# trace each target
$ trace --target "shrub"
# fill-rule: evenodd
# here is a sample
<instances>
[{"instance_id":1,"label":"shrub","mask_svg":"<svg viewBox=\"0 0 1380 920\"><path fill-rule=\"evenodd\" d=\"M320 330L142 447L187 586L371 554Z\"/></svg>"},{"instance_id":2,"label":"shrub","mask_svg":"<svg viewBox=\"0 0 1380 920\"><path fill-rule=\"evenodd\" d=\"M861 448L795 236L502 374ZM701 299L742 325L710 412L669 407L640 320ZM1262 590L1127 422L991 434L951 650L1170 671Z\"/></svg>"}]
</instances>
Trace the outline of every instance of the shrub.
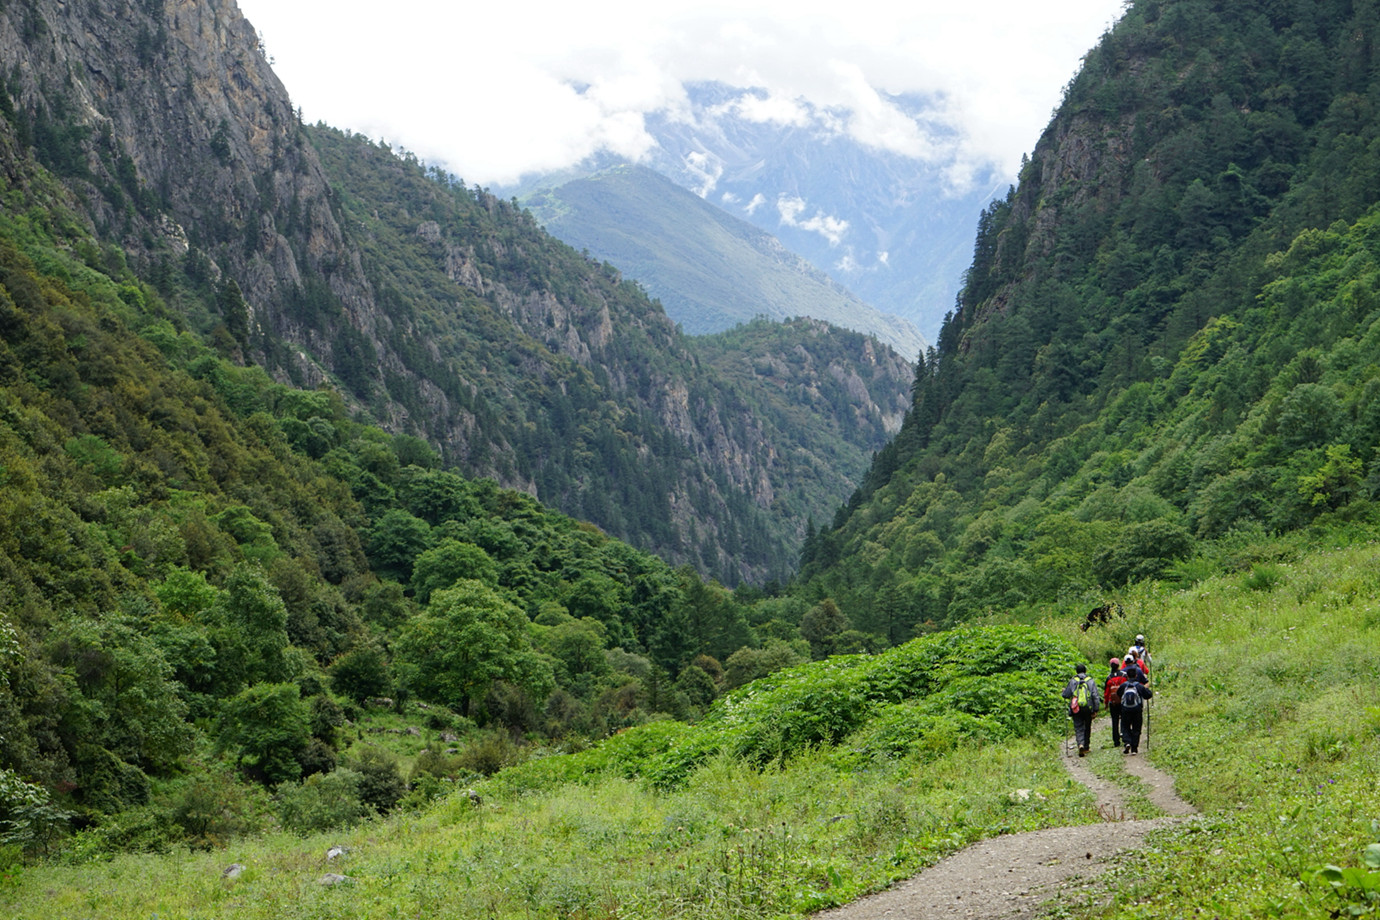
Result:
<instances>
[{"instance_id":1,"label":"shrub","mask_svg":"<svg viewBox=\"0 0 1380 920\"><path fill-rule=\"evenodd\" d=\"M349 765L358 774L357 791L359 798L367 805L381 813L388 813L407 792L407 784L402 778L396 756L379 748L364 748Z\"/></svg>"},{"instance_id":2,"label":"shrub","mask_svg":"<svg viewBox=\"0 0 1380 920\"><path fill-rule=\"evenodd\" d=\"M172 821L179 829L185 841L193 848L211 848L223 845L231 839L258 831L265 825L270 806L267 793L261 787L238 782L231 771L210 771L189 776L174 786L168 797L167 807Z\"/></svg>"},{"instance_id":3,"label":"shrub","mask_svg":"<svg viewBox=\"0 0 1380 920\"><path fill-rule=\"evenodd\" d=\"M314 774L299 784L285 783L278 788L279 814L283 827L302 836L335 828L353 826L369 816L370 808L359 796L360 774L348 769L338 769L330 774Z\"/></svg>"},{"instance_id":4,"label":"shrub","mask_svg":"<svg viewBox=\"0 0 1380 920\"><path fill-rule=\"evenodd\" d=\"M474 773L488 776L517 763L522 759L521 751L505 730L494 730L480 733L458 753L458 762L461 767Z\"/></svg>"}]
</instances>

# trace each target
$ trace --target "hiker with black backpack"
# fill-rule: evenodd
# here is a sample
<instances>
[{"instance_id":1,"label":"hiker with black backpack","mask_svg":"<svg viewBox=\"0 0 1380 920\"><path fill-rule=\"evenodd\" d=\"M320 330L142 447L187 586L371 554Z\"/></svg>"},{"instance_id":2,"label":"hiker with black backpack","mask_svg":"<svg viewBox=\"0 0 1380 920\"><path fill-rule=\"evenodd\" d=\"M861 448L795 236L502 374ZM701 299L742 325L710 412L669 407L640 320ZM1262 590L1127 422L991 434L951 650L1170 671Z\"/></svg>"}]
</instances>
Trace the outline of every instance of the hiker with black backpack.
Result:
<instances>
[{"instance_id":1,"label":"hiker with black backpack","mask_svg":"<svg viewBox=\"0 0 1380 920\"><path fill-rule=\"evenodd\" d=\"M1119 659L1113 658L1109 662L1110 672L1103 685L1103 700L1107 706L1110 717L1113 747L1122 747L1121 722L1121 704L1120 700L1121 688L1126 679Z\"/></svg>"},{"instance_id":2,"label":"hiker with black backpack","mask_svg":"<svg viewBox=\"0 0 1380 920\"><path fill-rule=\"evenodd\" d=\"M1074 723L1075 737L1080 757L1086 756L1090 748L1091 732L1091 724L1101 702L1101 695L1096 684L1087 674L1087 666L1079 663L1076 667L1076 675L1064 688L1062 696L1069 701L1069 714Z\"/></svg>"},{"instance_id":3,"label":"hiker with black backpack","mask_svg":"<svg viewBox=\"0 0 1380 920\"><path fill-rule=\"evenodd\" d=\"M1143 674L1138 667L1127 667L1126 672L1126 679L1121 688L1120 700L1121 710L1121 728L1124 744L1123 753L1131 755L1138 754L1143 722L1147 701L1153 697L1153 692L1145 681Z\"/></svg>"}]
</instances>

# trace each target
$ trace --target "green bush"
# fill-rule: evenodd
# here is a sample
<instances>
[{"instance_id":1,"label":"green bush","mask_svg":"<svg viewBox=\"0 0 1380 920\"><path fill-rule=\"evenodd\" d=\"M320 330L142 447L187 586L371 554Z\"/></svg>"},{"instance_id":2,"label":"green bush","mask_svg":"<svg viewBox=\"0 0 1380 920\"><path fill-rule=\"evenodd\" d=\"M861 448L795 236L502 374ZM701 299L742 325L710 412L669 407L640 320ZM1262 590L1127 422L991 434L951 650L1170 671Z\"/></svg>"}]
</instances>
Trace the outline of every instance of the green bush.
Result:
<instances>
[{"instance_id":1,"label":"green bush","mask_svg":"<svg viewBox=\"0 0 1380 920\"><path fill-rule=\"evenodd\" d=\"M776 672L721 697L699 724L655 723L623 732L580 754L552 757L500 775L500 784L523 788L544 788L544 783L573 780L583 773L644 776L663 789L679 786L699 767L723 752L759 765L796 756L811 749L838 744L862 757L898 755L909 750L947 751L962 739L1001 740L1027 735L1063 716L1064 704L1058 693L1083 657L1068 641L1029 626L994 626L931 634L875 656L841 656Z\"/></svg>"},{"instance_id":2,"label":"green bush","mask_svg":"<svg viewBox=\"0 0 1380 920\"><path fill-rule=\"evenodd\" d=\"M277 789L279 815L283 828L303 836L327 830L357 825L371 814L371 808L360 797L361 775L349 769L338 769L328 774L314 774L299 784L285 783Z\"/></svg>"},{"instance_id":3,"label":"green bush","mask_svg":"<svg viewBox=\"0 0 1380 920\"><path fill-rule=\"evenodd\" d=\"M458 763L462 768L478 774L488 776L517 763L522 759L522 751L505 730L498 729L482 732L473 737L458 755Z\"/></svg>"},{"instance_id":4,"label":"green bush","mask_svg":"<svg viewBox=\"0 0 1380 920\"><path fill-rule=\"evenodd\" d=\"M357 791L359 798L367 805L385 815L403 798L407 791L407 785L401 774L397 757L380 748L366 747L350 763L350 767L358 774Z\"/></svg>"}]
</instances>

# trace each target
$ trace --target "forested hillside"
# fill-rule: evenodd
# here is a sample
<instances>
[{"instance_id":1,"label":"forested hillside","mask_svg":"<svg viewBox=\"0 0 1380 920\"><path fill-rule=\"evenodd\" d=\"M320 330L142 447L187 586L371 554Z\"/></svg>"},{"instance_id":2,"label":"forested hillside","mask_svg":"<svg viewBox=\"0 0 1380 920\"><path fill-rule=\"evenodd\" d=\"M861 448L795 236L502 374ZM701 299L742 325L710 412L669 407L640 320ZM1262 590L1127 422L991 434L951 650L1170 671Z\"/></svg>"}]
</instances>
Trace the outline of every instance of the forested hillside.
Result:
<instances>
[{"instance_id":1,"label":"forested hillside","mask_svg":"<svg viewBox=\"0 0 1380 920\"><path fill-rule=\"evenodd\" d=\"M168 309L236 362L257 364L278 382L311 388L326 382L389 431L419 436L437 448L445 465L522 490L635 544L732 583L788 577L809 517L829 514L864 467L834 468L824 456L868 455L882 445L841 430L848 446L819 443L812 427L783 432L758 421L758 394L727 384L701 368L690 343L636 285L547 236L514 205L383 147L325 128L305 128L233 0L178 4L147 0L131 6L37 0L0 8L2 130L14 145L5 167L13 175L29 151L73 192L75 214L101 243L118 247L132 268L156 287ZM795 471L776 462L782 454L812 453L820 479L804 488L814 502L797 505ZM898 375L877 412L892 415L908 375Z\"/></svg>"},{"instance_id":2,"label":"forested hillside","mask_svg":"<svg viewBox=\"0 0 1380 920\"><path fill-rule=\"evenodd\" d=\"M403 373L383 368L384 397L367 382L380 415L398 405L450 449L444 454L462 469L491 475L677 563L687 562L728 582L782 580L794 570L795 551L810 515L822 515L860 479L869 457L898 429L909 365L890 351L844 330L782 331L777 353L788 357L803 349L817 374L810 387L828 386L835 376L866 377L869 385L849 393L864 424L836 425L832 405L801 397L793 418L763 410L779 391L755 378L736 378L702 356L700 343L679 333L660 309L608 263L596 263L540 230L527 213L359 137L318 126L307 132L337 190L348 225L360 228L361 261L377 288L406 367L425 368L452 405L466 407L456 424L431 419L432 400Z\"/></svg>"},{"instance_id":3,"label":"forested hillside","mask_svg":"<svg viewBox=\"0 0 1380 920\"><path fill-rule=\"evenodd\" d=\"M0 218L0 706L0 859L45 853L76 829L92 849L210 846L276 823L304 831L390 811L412 784L419 807L451 777L489 773L521 756L513 738L576 743L655 718L695 716L726 687L811 657L809 612L792 600L747 590L735 593L543 507L528 495L446 471L425 441L360 423L333 389L299 390L275 382L260 368L238 366L189 331L154 288L83 231L63 186L36 168L4 192L10 207ZM431 742L454 755L398 761L398 744L377 743L404 718L425 719Z\"/></svg>"},{"instance_id":4,"label":"forested hillside","mask_svg":"<svg viewBox=\"0 0 1380 920\"><path fill-rule=\"evenodd\" d=\"M1273 536L1301 529L1369 534L1374 525L1380 419L1377 201L1380 189L1376 8L1347 2L1224 4L1138 1L1089 55L1011 193L984 213L960 302L918 372L911 411L898 438L879 455L862 488L804 551L805 578L815 596L832 596L845 612L883 607L907 623L954 623L982 613L1056 602L1080 609L1114 598L1126 582L1148 578L1190 581L1222 567L1247 567L1272 555Z\"/></svg>"}]
</instances>

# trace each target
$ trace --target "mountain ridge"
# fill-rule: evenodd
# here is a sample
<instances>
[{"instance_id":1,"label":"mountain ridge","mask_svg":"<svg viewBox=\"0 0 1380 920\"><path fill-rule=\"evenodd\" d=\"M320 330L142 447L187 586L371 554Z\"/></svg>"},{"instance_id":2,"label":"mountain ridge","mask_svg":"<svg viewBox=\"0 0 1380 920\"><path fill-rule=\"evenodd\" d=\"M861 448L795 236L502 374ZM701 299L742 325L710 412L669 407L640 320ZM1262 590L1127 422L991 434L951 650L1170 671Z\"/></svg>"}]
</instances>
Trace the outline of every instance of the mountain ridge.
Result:
<instances>
[{"instance_id":1,"label":"mountain ridge","mask_svg":"<svg viewBox=\"0 0 1380 920\"><path fill-rule=\"evenodd\" d=\"M687 86L688 111L647 117L646 130L658 143L641 163L718 208L769 233L866 302L912 323L932 342L946 312L952 309L971 250L972 228L995 188L1004 189L1007 183L985 174L973 177L963 189L954 190L944 167L865 147L829 128L827 116L799 99L806 124L754 120L743 114L741 102L762 92L710 82ZM556 185L586 177L611 166L608 156L596 155L583 164L547 177L529 177L504 191L524 197L537 187ZM896 100L921 114L924 100Z\"/></svg>"},{"instance_id":2,"label":"mountain ridge","mask_svg":"<svg viewBox=\"0 0 1380 920\"><path fill-rule=\"evenodd\" d=\"M876 336L905 357L922 354L928 344L910 323L865 304L803 258L788 251L777 238L686 191L666 177L647 168L625 163L552 188L529 192L521 200L549 231L574 246L622 267L664 305L670 317L693 335L721 331L759 315L780 319L803 315Z\"/></svg>"}]
</instances>

